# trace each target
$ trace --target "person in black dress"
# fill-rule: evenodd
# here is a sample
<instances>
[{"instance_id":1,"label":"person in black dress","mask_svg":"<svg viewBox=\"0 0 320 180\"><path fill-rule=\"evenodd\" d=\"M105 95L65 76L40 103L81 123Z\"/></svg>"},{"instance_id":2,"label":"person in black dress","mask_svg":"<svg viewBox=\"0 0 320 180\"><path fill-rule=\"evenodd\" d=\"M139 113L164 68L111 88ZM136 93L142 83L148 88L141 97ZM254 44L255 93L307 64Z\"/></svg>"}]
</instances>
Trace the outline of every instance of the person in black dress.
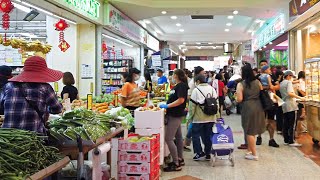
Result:
<instances>
[{"instance_id":1,"label":"person in black dress","mask_svg":"<svg viewBox=\"0 0 320 180\"><path fill-rule=\"evenodd\" d=\"M144 75L146 82L144 89L145 90L149 93L153 92L152 91L152 82L150 73L147 71L144 73Z\"/></svg>"},{"instance_id":2,"label":"person in black dress","mask_svg":"<svg viewBox=\"0 0 320 180\"><path fill-rule=\"evenodd\" d=\"M63 84L65 85L61 93L61 97L64 101L65 100L69 98L70 98L70 102L72 102L77 99L79 99L79 96L77 88L74 86L75 82L75 80L71 72L65 72L63 76Z\"/></svg>"}]
</instances>

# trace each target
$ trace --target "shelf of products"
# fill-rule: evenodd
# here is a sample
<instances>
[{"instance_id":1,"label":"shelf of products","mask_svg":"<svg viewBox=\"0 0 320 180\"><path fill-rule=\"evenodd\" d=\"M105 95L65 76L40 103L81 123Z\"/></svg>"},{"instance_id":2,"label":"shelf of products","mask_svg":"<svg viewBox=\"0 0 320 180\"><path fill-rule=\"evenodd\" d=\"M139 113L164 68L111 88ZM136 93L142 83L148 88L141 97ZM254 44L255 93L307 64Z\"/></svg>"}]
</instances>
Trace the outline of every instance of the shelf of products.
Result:
<instances>
[{"instance_id":1,"label":"shelf of products","mask_svg":"<svg viewBox=\"0 0 320 180\"><path fill-rule=\"evenodd\" d=\"M320 66L320 59L313 58L315 59L310 59L305 62L306 81L306 96L308 101L311 101L320 102L320 98L319 95L320 91L319 78L320 74L319 70Z\"/></svg>"}]
</instances>

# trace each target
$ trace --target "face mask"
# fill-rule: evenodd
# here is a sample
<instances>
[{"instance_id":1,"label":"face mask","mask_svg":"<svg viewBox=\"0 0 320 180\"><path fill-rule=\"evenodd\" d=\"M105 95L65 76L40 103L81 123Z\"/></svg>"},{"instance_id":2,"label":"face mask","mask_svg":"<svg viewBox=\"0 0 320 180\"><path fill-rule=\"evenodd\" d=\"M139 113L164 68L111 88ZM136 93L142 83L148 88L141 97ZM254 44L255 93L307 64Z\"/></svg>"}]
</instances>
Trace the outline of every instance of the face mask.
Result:
<instances>
[{"instance_id":1,"label":"face mask","mask_svg":"<svg viewBox=\"0 0 320 180\"><path fill-rule=\"evenodd\" d=\"M140 78L140 76L135 76L134 81L138 81Z\"/></svg>"},{"instance_id":2,"label":"face mask","mask_svg":"<svg viewBox=\"0 0 320 180\"><path fill-rule=\"evenodd\" d=\"M172 80L173 84L176 84L176 80L173 78Z\"/></svg>"}]
</instances>

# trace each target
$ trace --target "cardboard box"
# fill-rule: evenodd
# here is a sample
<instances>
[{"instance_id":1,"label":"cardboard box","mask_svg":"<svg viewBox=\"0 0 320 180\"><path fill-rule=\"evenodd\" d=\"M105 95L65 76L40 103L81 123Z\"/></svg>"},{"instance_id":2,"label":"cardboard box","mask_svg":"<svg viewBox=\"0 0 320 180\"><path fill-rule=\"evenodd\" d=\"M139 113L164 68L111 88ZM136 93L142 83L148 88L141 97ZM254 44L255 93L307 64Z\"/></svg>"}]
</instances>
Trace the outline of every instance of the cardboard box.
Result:
<instances>
[{"instance_id":1,"label":"cardboard box","mask_svg":"<svg viewBox=\"0 0 320 180\"><path fill-rule=\"evenodd\" d=\"M123 173L128 174L149 174L156 170L158 170L160 169L159 160L159 155L154 161L150 163L146 162L137 163L133 163L121 161L118 162L118 173L123 174Z\"/></svg>"},{"instance_id":2,"label":"cardboard box","mask_svg":"<svg viewBox=\"0 0 320 180\"><path fill-rule=\"evenodd\" d=\"M140 111L140 108L139 108L134 111L135 119L135 128L142 129L148 129L146 128L155 129L164 127L164 110L162 109L158 111Z\"/></svg>"},{"instance_id":3,"label":"cardboard box","mask_svg":"<svg viewBox=\"0 0 320 180\"><path fill-rule=\"evenodd\" d=\"M130 142L127 140L123 139L119 139L118 144L118 150L123 151L150 151L156 148L160 145L160 136L158 133L157 135L153 135L155 138L151 140L147 141L139 142ZM139 135L135 135L133 136L137 136ZM132 136L131 134L130 138Z\"/></svg>"},{"instance_id":4,"label":"cardboard box","mask_svg":"<svg viewBox=\"0 0 320 180\"><path fill-rule=\"evenodd\" d=\"M118 156L118 161L133 162L138 163L145 162L149 162L151 163L155 161L157 157L157 161L158 160L160 159L158 157L160 153L160 148L158 145L158 147L150 151L133 152L123 151L119 151Z\"/></svg>"},{"instance_id":5,"label":"cardboard box","mask_svg":"<svg viewBox=\"0 0 320 180\"><path fill-rule=\"evenodd\" d=\"M118 179L121 180L159 180L160 178L160 168L156 169L151 173L149 174L138 174L140 175L136 174L118 174Z\"/></svg>"}]
</instances>

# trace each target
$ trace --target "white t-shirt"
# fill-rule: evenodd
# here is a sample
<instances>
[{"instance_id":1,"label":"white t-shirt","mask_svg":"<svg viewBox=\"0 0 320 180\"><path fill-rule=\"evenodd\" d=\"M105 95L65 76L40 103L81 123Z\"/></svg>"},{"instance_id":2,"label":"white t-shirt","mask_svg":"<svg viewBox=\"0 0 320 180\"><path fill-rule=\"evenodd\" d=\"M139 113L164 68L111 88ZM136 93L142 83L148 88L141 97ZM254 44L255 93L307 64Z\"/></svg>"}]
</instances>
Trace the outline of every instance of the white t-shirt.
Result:
<instances>
[{"instance_id":1,"label":"white t-shirt","mask_svg":"<svg viewBox=\"0 0 320 180\"><path fill-rule=\"evenodd\" d=\"M137 87L142 87L142 84L145 83L146 83L146 81L144 77L145 76L140 76L140 78L136 81L134 82L139 86Z\"/></svg>"},{"instance_id":2,"label":"white t-shirt","mask_svg":"<svg viewBox=\"0 0 320 180\"><path fill-rule=\"evenodd\" d=\"M301 79L299 79L299 89L302 91L306 92L306 85L305 80Z\"/></svg>"},{"instance_id":3,"label":"white t-shirt","mask_svg":"<svg viewBox=\"0 0 320 180\"><path fill-rule=\"evenodd\" d=\"M188 96L192 96L191 95L196 86L195 85L194 78L193 78L189 81L188 85L189 87L188 92Z\"/></svg>"}]
</instances>

